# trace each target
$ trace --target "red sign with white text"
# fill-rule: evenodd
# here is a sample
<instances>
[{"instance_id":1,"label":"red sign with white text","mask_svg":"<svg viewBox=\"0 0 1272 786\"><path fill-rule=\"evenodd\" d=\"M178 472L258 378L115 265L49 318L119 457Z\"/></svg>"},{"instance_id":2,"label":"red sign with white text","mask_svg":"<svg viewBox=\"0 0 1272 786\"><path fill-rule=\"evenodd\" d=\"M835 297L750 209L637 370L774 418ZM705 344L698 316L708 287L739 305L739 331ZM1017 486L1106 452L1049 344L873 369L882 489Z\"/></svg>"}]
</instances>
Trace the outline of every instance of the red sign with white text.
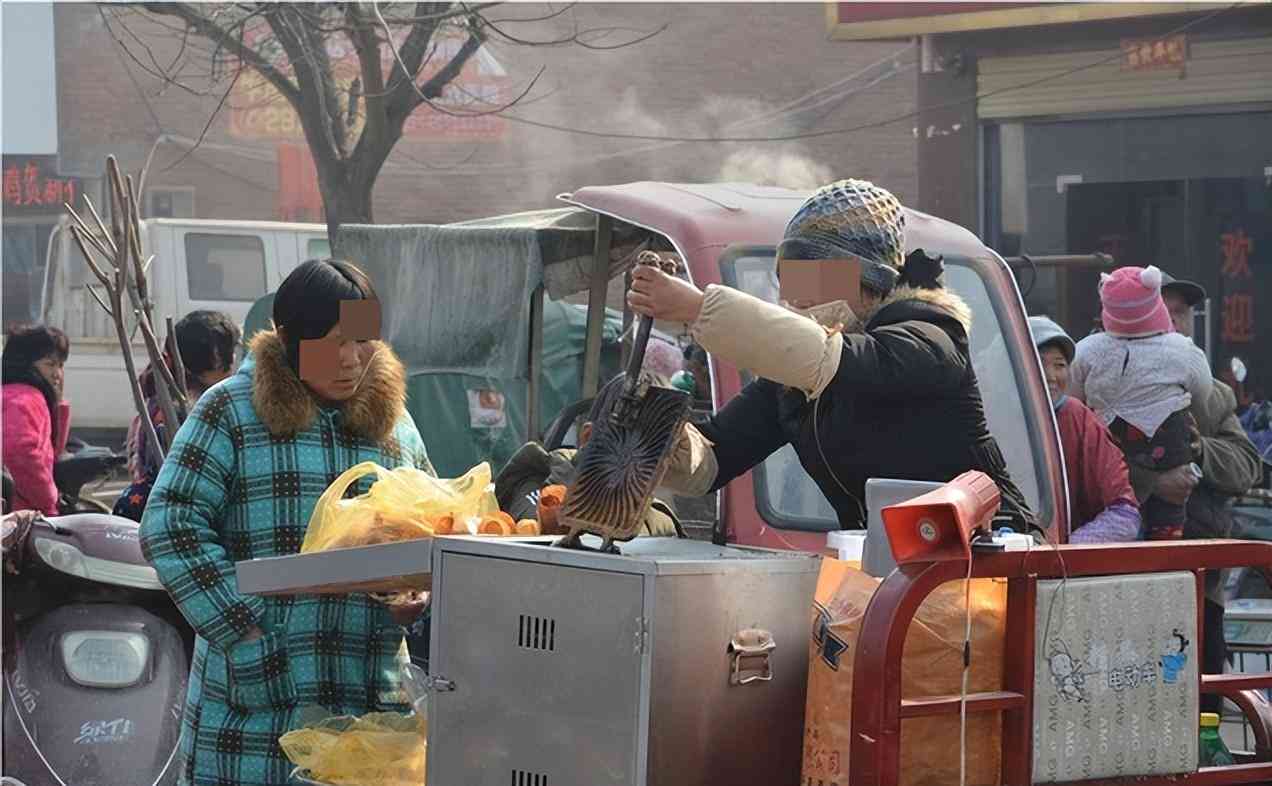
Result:
<instances>
[{"instance_id":1,"label":"red sign with white text","mask_svg":"<svg viewBox=\"0 0 1272 786\"><path fill-rule=\"evenodd\" d=\"M80 181L76 178L62 176L56 172L56 157L17 157L3 156L3 207L6 212L19 213L46 213L64 211L63 203L75 204L81 190Z\"/></svg>"}]
</instances>

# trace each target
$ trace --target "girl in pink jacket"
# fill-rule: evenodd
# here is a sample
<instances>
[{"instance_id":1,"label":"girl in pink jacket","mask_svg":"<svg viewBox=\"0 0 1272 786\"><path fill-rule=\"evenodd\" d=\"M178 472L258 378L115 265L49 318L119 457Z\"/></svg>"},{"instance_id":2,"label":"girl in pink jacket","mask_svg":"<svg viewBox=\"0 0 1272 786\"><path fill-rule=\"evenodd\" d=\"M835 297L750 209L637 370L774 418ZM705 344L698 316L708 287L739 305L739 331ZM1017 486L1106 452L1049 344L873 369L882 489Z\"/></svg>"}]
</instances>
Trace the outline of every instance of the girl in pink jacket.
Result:
<instances>
[{"instance_id":1,"label":"girl in pink jacket","mask_svg":"<svg viewBox=\"0 0 1272 786\"><path fill-rule=\"evenodd\" d=\"M65 448L70 428L70 407L62 398L64 365L69 353L69 340L59 329L37 325L21 325L9 331L0 361L0 397L2 401L0 445L0 462L14 480L13 510L33 509L48 515L58 515L58 492L53 475L53 464Z\"/></svg>"}]
</instances>

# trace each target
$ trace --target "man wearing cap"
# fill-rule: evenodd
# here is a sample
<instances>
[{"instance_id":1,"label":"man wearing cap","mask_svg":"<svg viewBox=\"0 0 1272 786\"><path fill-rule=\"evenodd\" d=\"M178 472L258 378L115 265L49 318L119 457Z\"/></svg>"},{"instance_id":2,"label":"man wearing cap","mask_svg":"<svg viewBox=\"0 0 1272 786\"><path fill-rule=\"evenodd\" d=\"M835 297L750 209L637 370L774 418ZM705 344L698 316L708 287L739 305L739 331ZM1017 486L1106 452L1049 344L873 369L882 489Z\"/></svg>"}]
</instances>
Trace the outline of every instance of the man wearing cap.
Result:
<instances>
[{"instance_id":1,"label":"man wearing cap","mask_svg":"<svg viewBox=\"0 0 1272 786\"><path fill-rule=\"evenodd\" d=\"M1211 395L1205 400L1193 403L1192 408L1199 432L1195 441L1196 462L1202 471L1201 479L1186 471L1171 471L1154 478L1153 493L1182 500L1196 489L1222 497L1226 504L1232 497L1244 494L1258 482L1261 470L1258 454L1237 418L1235 394L1227 384L1213 378ZM1194 282L1178 280L1164 273L1162 294L1176 332L1191 338L1194 330L1194 309L1207 297L1204 289ZM1227 535L1228 524L1222 528L1196 537L1222 537ZM1189 512L1192 519L1194 505L1190 503Z\"/></svg>"},{"instance_id":2,"label":"man wearing cap","mask_svg":"<svg viewBox=\"0 0 1272 786\"><path fill-rule=\"evenodd\" d=\"M1208 398L1191 403L1191 411L1197 423L1198 434L1194 435L1194 460L1201 470L1200 480L1186 467L1141 477L1133 468L1132 479L1138 493L1155 495L1175 504L1187 504L1186 538L1230 538L1233 520L1231 510L1233 498L1249 491L1260 479L1261 463L1256 449L1249 439L1236 415L1236 399L1231 387L1215 378ZM1203 669L1204 673L1222 673L1227 652L1222 623L1224 608L1222 571L1207 572L1207 591ZM1177 333L1193 337L1195 307L1204 301L1207 293L1197 284L1163 274L1162 295ZM1219 707L1217 697L1203 697L1203 706Z\"/></svg>"},{"instance_id":3,"label":"man wearing cap","mask_svg":"<svg viewBox=\"0 0 1272 786\"><path fill-rule=\"evenodd\" d=\"M991 476L1002 492L1003 511L1021 528L1034 522L1024 497L1013 482L998 444L989 432L969 349L970 308L941 283L942 263L917 250L904 254L904 212L890 192L862 180L843 180L816 190L790 220L776 254L782 305L769 303L727 286L711 285L704 291L646 265L636 268L628 300L637 313L691 325L694 339L714 357L747 370L756 378L704 425L687 427L672 459L665 485L687 495L700 495L723 486L788 444L836 512L842 529L865 527L864 488L867 478L878 477L946 482L971 469Z\"/></svg>"},{"instance_id":4,"label":"man wearing cap","mask_svg":"<svg viewBox=\"0 0 1272 786\"><path fill-rule=\"evenodd\" d=\"M1142 522L1136 497L1130 483L1125 457L1104 424L1085 404L1068 395L1069 369L1076 352L1075 342L1057 323L1045 316L1031 316L1029 325L1041 361L1058 428L1067 477L1071 529L1069 543L1086 544L1133 541L1138 539Z\"/></svg>"}]
</instances>

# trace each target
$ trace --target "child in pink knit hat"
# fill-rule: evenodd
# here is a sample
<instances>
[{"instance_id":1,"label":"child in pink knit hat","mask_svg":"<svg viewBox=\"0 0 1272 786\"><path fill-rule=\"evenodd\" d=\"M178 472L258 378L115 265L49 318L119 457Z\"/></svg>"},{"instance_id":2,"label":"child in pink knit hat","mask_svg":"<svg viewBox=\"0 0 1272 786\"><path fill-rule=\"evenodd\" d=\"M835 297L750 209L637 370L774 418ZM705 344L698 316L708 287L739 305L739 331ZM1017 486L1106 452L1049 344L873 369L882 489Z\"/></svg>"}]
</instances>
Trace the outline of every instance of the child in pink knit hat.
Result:
<instances>
[{"instance_id":1,"label":"child in pink knit hat","mask_svg":"<svg viewBox=\"0 0 1272 786\"><path fill-rule=\"evenodd\" d=\"M1204 400L1209 395L1212 377L1206 355L1188 338L1173 331L1172 322L1161 295L1162 273L1155 267L1122 267L1109 274L1101 274L1100 291L1104 332L1092 334L1079 342L1071 369L1070 394L1086 403L1106 424L1131 466L1158 473L1196 461L1192 435L1196 427L1189 410L1192 400ZM1184 506L1171 504L1151 495L1151 488L1138 488L1146 539L1181 539L1186 515Z\"/></svg>"}]
</instances>

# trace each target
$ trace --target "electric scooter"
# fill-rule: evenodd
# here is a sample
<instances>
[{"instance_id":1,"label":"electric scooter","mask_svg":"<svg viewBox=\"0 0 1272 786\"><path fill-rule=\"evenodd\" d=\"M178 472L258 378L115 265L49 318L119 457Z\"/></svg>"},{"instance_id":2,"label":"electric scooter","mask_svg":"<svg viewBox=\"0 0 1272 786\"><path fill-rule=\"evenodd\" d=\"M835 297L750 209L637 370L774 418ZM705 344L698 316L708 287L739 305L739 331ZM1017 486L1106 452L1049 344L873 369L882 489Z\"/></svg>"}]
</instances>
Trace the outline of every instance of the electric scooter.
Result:
<instances>
[{"instance_id":1,"label":"electric scooter","mask_svg":"<svg viewBox=\"0 0 1272 786\"><path fill-rule=\"evenodd\" d=\"M85 486L105 480L118 468L126 465L127 457L108 448L72 440L68 445L68 449L55 461L53 469L54 481L59 493L58 506L61 515L81 513L111 513L110 507L89 496L81 496ZM13 479L6 468L3 472L3 503L5 512L11 511L14 495Z\"/></svg>"},{"instance_id":2,"label":"electric scooter","mask_svg":"<svg viewBox=\"0 0 1272 786\"><path fill-rule=\"evenodd\" d=\"M0 764L0 786L169 786L177 781L177 749L194 635L141 553L137 522L97 513L46 518L30 512L4 516L3 760Z\"/></svg>"},{"instance_id":3,"label":"electric scooter","mask_svg":"<svg viewBox=\"0 0 1272 786\"><path fill-rule=\"evenodd\" d=\"M118 468L126 465L127 457L107 447L92 445L75 440L71 440L65 453L55 462L53 470L54 480L59 492L59 510L64 515L95 512L111 513L110 507L89 496L81 496L84 486L105 480Z\"/></svg>"}]
</instances>

